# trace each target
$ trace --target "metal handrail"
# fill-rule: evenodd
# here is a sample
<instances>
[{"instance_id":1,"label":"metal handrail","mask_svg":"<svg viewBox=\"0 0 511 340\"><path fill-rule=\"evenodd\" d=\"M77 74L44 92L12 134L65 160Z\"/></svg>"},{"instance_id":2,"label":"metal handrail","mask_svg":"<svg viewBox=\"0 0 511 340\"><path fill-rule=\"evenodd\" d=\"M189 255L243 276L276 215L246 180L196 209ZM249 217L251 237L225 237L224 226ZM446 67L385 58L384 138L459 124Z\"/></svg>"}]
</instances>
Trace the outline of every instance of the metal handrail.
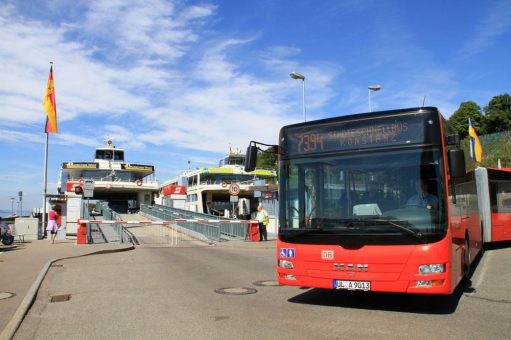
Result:
<instances>
[{"instance_id":1,"label":"metal handrail","mask_svg":"<svg viewBox=\"0 0 511 340\"><path fill-rule=\"evenodd\" d=\"M247 222L233 223L228 223L224 224L220 223L218 225L205 222L185 222L178 225L181 227L202 235L209 239L217 242L229 238L245 240L248 234ZM224 220L237 221L234 219L229 219L212 215L205 214L159 205L150 206L142 203L140 207L140 212L164 220L186 219L209 220Z\"/></svg>"}]
</instances>

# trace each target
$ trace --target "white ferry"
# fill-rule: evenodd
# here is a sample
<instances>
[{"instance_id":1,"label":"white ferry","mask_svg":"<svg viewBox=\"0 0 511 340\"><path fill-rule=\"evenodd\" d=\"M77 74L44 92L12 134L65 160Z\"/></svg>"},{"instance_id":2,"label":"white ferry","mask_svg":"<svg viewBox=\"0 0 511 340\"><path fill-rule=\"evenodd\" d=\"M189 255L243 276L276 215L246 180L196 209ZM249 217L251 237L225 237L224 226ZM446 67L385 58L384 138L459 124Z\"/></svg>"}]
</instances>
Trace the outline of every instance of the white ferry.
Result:
<instances>
[{"instance_id":1,"label":"white ferry","mask_svg":"<svg viewBox=\"0 0 511 340\"><path fill-rule=\"evenodd\" d=\"M159 191L159 185L156 179L154 166L150 164L134 163L126 163L124 159L124 150L116 147L109 138L103 147L96 148L94 162L64 162L61 167L59 180L57 186L58 192L67 196L75 196L75 189L79 186L86 190L84 183L90 185L93 180L93 194L89 199L106 201L113 210L120 213L126 213L129 209L138 209L141 203L152 204Z\"/></svg>"},{"instance_id":2,"label":"white ferry","mask_svg":"<svg viewBox=\"0 0 511 340\"><path fill-rule=\"evenodd\" d=\"M277 188L277 174L275 170L263 169L257 169L250 173L244 172L245 156L238 151L231 152L219 162L219 167L208 167L185 171L180 175L163 183L160 188L160 204L195 212L230 217L246 219L250 218L250 214L256 210L258 204L262 203L263 198L268 205L275 205ZM254 196L255 192L260 193L259 197Z\"/></svg>"}]
</instances>

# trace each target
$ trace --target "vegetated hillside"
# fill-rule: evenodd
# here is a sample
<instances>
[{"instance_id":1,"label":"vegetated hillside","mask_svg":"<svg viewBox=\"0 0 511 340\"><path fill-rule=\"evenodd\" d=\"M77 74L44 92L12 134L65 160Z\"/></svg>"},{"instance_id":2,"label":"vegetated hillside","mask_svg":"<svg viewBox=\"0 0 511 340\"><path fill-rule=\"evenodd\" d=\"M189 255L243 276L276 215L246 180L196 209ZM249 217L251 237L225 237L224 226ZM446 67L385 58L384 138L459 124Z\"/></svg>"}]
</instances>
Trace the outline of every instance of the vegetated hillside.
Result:
<instances>
[{"instance_id":1,"label":"vegetated hillside","mask_svg":"<svg viewBox=\"0 0 511 340\"><path fill-rule=\"evenodd\" d=\"M483 151L481 163L477 163L471 159L470 154L469 137L462 140L461 147L465 152L466 163L467 165L467 170L475 168L477 165L481 166L498 168L500 159L500 167L511 167L511 131L504 131L495 133L479 136Z\"/></svg>"}]
</instances>

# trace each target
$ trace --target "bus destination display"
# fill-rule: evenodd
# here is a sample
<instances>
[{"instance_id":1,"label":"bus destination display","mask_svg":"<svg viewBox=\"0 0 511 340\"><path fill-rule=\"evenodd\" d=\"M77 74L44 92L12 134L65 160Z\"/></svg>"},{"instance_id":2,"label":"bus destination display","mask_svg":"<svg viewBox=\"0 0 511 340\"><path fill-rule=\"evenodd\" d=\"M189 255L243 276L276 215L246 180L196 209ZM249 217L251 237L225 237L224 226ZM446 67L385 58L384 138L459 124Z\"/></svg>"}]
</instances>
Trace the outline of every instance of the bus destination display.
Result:
<instances>
[{"instance_id":1,"label":"bus destination display","mask_svg":"<svg viewBox=\"0 0 511 340\"><path fill-rule=\"evenodd\" d=\"M284 154L289 155L293 155L339 151L347 151L357 149L380 147L407 144L425 143L425 135L423 119L412 116L397 117L368 121L363 121L332 122L317 126L312 126L306 129L296 127L283 130L283 138ZM431 120L429 124L433 124Z\"/></svg>"}]
</instances>

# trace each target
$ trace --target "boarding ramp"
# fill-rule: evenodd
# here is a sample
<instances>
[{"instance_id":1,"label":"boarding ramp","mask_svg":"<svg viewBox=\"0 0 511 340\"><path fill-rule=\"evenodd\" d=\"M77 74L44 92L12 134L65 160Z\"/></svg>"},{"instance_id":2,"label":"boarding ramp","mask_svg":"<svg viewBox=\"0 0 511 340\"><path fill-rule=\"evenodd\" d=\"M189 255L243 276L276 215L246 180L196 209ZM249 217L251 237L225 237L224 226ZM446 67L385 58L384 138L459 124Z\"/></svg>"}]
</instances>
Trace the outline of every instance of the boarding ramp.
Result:
<instances>
[{"instance_id":1,"label":"boarding ramp","mask_svg":"<svg viewBox=\"0 0 511 340\"><path fill-rule=\"evenodd\" d=\"M238 241L249 240L249 235L250 225L257 221L229 219L222 217L198 213L180 209L159 205L146 205L142 204L140 208L140 214L146 217L154 220L169 221L177 221L177 229L181 232L212 242Z\"/></svg>"},{"instance_id":2,"label":"boarding ramp","mask_svg":"<svg viewBox=\"0 0 511 340\"><path fill-rule=\"evenodd\" d=\"M125 225L126 230L132 235L136 245L143 247L180 247L203 246L208 244L207 240L202 241L198 238L195 238L185 233L180 233L175 223L149 219L141 214L118 214L118 217Z\"/></svg>"},{"instance_id":3,"label":"boarding ramp","mask_svg":"<svg viewBox=\"0 0 511 340\"><path fill-rule=\"evenodd\" d=\"M140 219L140 215L128 215L133 219L124 221L120 220L110 220L82 219L78 220L79 227L77 235L77 244L91 243L91 239L83 236L97 225L100 230L104 230L106 226L110 225L114 228L119 228L119 243L131 243L142 246L168 246L172 247L214 244L215 240L208 238L201 234L188 228L185 228L181 225L194 224L210 224L214 225L237 224L242 224L248 226L254 237L253 227L257 225L257 221L221 220L204 220L190 219L158 220ZM236 229L234 228L217 228L217 230L224 229ZM255 237L250 240L255 240Z\"/></svg>"},{"instance_id":4,"label":"boarding ramp","mask_svg":"<svg viewBox=\"0 0 511 340\"><path fill-rule=\"evenodd\" d=\"M87 233L87 243L124 243L129 242L142 246L191 246L212 244L220 242L233 241L244 241L250 239L249 232L258 221L250 221L231 219L226 219L221 217L196 213L180 209L176 209L158 205L151 206L142 205L138 214L120 214L109 208L107 204L103 204L99 206L99 213L90 216L86 223Z\"/></svg>"},{"instance_id":5,"label":"boarding ramp","mask_svg":"<svg viewBox=\"0 0 511 340\"><path fill-rule=\"evenodd\" d=\"M112 223L95 223L87 223L87 239L88 243L100 244L103 243L134 243L135 241L133 236L124 224ZM90 215L88 220L95 221L121 221L123 214L119 214L110 208L108 202L100 202L97 206L99 212Z\"/></svg>"}]
</instances>

